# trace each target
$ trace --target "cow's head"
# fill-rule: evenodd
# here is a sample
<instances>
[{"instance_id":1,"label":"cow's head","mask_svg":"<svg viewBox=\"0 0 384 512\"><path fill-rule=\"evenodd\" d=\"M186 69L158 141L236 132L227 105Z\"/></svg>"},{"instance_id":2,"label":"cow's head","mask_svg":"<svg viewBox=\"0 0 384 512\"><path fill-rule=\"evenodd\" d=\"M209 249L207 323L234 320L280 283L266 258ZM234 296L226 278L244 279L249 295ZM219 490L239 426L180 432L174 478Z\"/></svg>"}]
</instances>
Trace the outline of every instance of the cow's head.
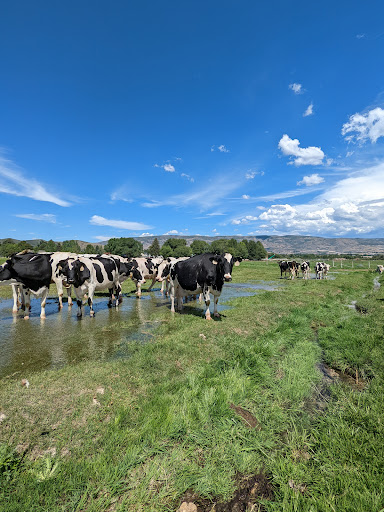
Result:
<instances>
[{"instance_id":1,"label":"cow's head","mask_svg":"<svg viewBox=\"0 0 384 512\"><path fill-rule=\"evenodd\" d=\"M4 264L0 265L0 284L9 284L9 282L12 278L12 274L11 269L10 260L7 260Z\"/></svg>"},{"instance_id":2,"label":"cow's head","mask_svg":"<svg viewBox=\"0 0 384 512\"><path fill-rule=\"evenodd\" d=\"M58 264L59 273L63 278L67 285L72 285L76 288L82 285L85 281L91 277L90 271L84 263L78 259L69 258L65 260L61 260Z\"/></svg>"},{"instance_id":3,"label":"cow's head","mask_svg":"<svg viewBox=\"0 0 384 512\"><path fill-rule=\"evenodd\" d=\"M231 275L234 264L240 265L238 259L235 263L235 259L230 253L226 253L221 255L217 255L210 257L210 261L215 265L217 265L218 276L223 278L227 282L233 280Z\"/></svg>"}]
</instances>

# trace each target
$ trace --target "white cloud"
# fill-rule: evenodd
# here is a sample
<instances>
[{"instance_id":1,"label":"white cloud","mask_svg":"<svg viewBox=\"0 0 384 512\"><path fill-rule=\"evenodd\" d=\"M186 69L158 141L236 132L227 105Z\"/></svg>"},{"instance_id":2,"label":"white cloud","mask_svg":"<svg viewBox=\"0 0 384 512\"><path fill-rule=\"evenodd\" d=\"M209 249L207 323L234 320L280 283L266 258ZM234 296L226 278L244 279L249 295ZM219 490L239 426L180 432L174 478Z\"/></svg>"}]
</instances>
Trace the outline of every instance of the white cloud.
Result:
<instances>
[{"instance_id":1,"label":"white cloud","mask_svg":"<svg viewBox=\"0 0 384 512\"><path fill-rule=\"evenodd\" d=\"M233 219L231 222L231 224L237 225L244 224L248 224L251 222L253 222L259 220L259 217L250 215L245 216L245 217L237 219Z\"/></svg>"},{"instance_id":2,"label":"white cloud","mask_svg":"<svg viewBox=\"0 0 384 512\"><path fill-rule=\"evenodd\" d=\"M67 201L63 200L56 195L47 191L45 187L37 181L30 177L24 175L16 165L11 161L0 156L0 192L21 197L27 197L35 200L48 202L56 204L60 206L67 207L72 204Z\"/></svg>"},{"instance_id":3,"label":"white cloud","mask_svg":"<svg viewBox=\"0 0 384 512\"><path fill-rule=\"evenodd\" d=\"M226 146L222 144L222 145L217 146L217 150L220 152L225 153L229 153L230 151L230 150L226 148ZM214 152L216 148L216 146L214 145L212 146L211 147L211 152Z\"/></svg>"},{"instance_id":4,"label":"white cloud","mask_svg":"<svg viewBox=\"0 0 384 512\"><path fill-rule=\"evenodd\" d=\"M167 163L162 165L156 164L153 166L157 168L161 168L163 169L167 172L171 172L172 174L176 170L174 166L168 162Z\"/></svg>"},{"instance_id":5,"label":"white cloud","mask_svg":"<svg viewBox=\"0 0 384 512\"><path fill-rule=\"evenodd\" d=\"M166 235L176 235L180 234L177 230L173 229L175 230L171 230L163 234Z\"/></svg>"},{"instance_id":6,"label":"white cloud","mask_svg":"<svg viewBox=\"0 0 384 512\"><path fill-rule=\"evenodd\" d=\"M245 175L245 177L247 180L254 179L256 175L264 176L264 171L253 171L250 169Z\"/></svg>"},{"instance_id":7,"label":"white cloud","mask_svg":"<svg viewBox=\"0 0 384 512\"><path fill-rule=\"evenodd\" d=\"M296 94L301 94L303 92L302 85L303 84L297 83L291 83L293 84L289 84L289 88Z\"/></svg>"},{"instance_id":8,"label":"white cloud","mask_svg":"<svg viewBox=\"0 0 384 512\"><path fill-rule=\"evenodd\" d=\"M154 236L153 234L148 232L145 232L141 234L140 233L139 237Z\"/></svg>"},{"instance_id":9,"label":"white cloud","mask_svg":"<svg viewBox=\"0 0 384 512\"><path fill-rule=\"evenodd\" d=\"M292 139L287 135L285 133L279 142L278 146L284 155L288 156L293 157L293 161L289 162L292 163L296 166L307 165L323 165L324 153L319 147L314 147L310 146L306 148L299 148L300 143L298 139Z\"/></svg>"},{"instance_id":10,"label":"white cloud","mask_svg":"<svg viewBox=\"0 0 384 512\"><path fill-rule=\"evenodd\" d=\"M140 230L147 229L153 227L142 223L129 221L117 220L107 219L103 217L97 215L93 215L90 220L90 224L102 226L108 226L120 229L135 230Z\"/></svg>"},{"instance_id":11,"label":"white cloud","mask_svg":"<svg viewBox=\"0 0 384 512\"><path fill-rule=\"evenodd\" d=\"M227 214L220 212L213 212L211 213L207 213L207 216L223 216Z\"/></svg>"},{"instance_id":12,"label":"white cloud","mask_svg":"<svg viewBox=\"0 0 384 512\"><path fill-rule=\"evenodd\" d=\"M186 178L189 181L193 183L195 181L194 178L189 175L185 173L181 173L181 176Z\"/></svg>"},{"instance_id":13,"label":"white cloud","mask_svg":"<svg viewBox=\"0 0 384 512\"><path fill-rule=\"evenodd\" d=\"M297 181L297 185L305 185L309 187L320 184L320 183L324 182L324 178L320 176L316 173L308 176L304 176L302 180L298 182Z\"/></svg>"},{"instance_id":14,"label":"white cloud","mask_svg":"<svg viewBox=\"0 0 384 512\"><path fill-rule=\"evenodd\" d=\"M361 34L357 34L356 37L357 39L361 39L366 37L367 36L363 33Z\"/></svg>"},{"instance_id":15,"label":"white cloud","mask_svg":"<svg viewBox=\"0 0 384 512\"><path fill-rule=\"evenodd\" d=\"M259 220L263 222L262 227L268 226L270 230L282 233L291 233L327 235L335 236L346 235L351 236L371 233L382 229L382 220L384 216L384 183L382 179L384 172L384 163L376 166L360 170L341 180L307 204L294 205L284 204L275 204L259 215Z\"/></svg>"},{"instance_id":16,"label":"white cloud","mask_svg":"<svg viewBox=\"0 0 384 512\"><path fill-rule=\"evenodd\" d=\"M311 103L307 108L303 114L303 117L305 117L309 116L313 114L313 103Z\"/></svg>"},{"instance_id":17,"label":"white cloud","mask_svg":"<svg viewBox=\"0 0 384 512\"><path fill-rule=\"evenodd\" d=\"M30 213L32 214L15 214L16 217L28 219L33 220L46 222L55 224L56 222L56 216L52 214L36 214Z\"/></svg>"},{"instance_id":18,"label":"white cloud","mask_svg":"<svg viewBox=\"0 0 384 512\"><path fill-rule=\"evenodd\" d=\"M376 143L379 138L384 136L384 109L377 107L364 114L357 113L349 117L349 121L343 125L341 133L348 142L357 142L361 144L365 142L369 139L372 143Z\"/></svg>"},{"instance_id":19,"label":"white cloud","mask_svg":"<svg viewBox=\"0 0 384 512\"><path fill-rule=\"evenodd\" d=\"M250 199L250 196L246 194L243 194L242 196L242 200L243 199L247 200Z\"/></svg>"},{"instance_id":20,"label":"white cloud","mask_svg":"<svg viewBox=\"0 0 384 512\"><path fill-rule=\"evenodd\" d=\"M353 155L354 153L354 151L347 151L346 156L347 158Z\"/></svg>"}]
</instances>

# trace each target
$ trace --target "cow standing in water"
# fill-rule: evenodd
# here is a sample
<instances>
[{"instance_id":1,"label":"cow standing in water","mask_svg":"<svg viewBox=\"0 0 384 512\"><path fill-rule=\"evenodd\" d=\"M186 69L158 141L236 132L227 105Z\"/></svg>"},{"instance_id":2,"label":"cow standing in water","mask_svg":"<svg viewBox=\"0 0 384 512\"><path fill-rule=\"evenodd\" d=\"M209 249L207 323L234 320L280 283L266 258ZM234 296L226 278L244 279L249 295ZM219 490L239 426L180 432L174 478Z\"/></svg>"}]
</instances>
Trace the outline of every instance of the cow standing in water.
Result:
<instances>
[{"instance_id":1,"label":"cow standing in water","mask_svg":"<svg viewBox=\"0 0 384 512\"><path fill-rule=\"evenodd\" d=\"M69 258L60 262L58 267L63 278L66 284L74 286L78 308L77 317L83 316L83 307L82 298L88 293L88 304L90 308L90 315L92 318L95 314L93 308L93 297L95 292L108 289L110 294L108 306L112 306L113 297L116 296L116 301L115 305L117 306L121 300L121 289L119 281L119 270L116 262L113 258L100 256L91 259L82 257L74 258Z\"/></svg>"},{"instance_id":2,"label":"cow standing in water","mask_svg":"<svg viewBox=\"0 0 384 512\"><path fill-rule=\"evenodd\" d=\"M13 284L17 285L21 295L22 301L22 307L24 310L24 318L29 320L30 300L30 294L41 298L41 309L40 318L46 318L45 307L52 276L52 269L50 261L50 254L28 253L15 254L9 258L0 268L0 284ZM17 288L13 287L14 293L17 292Z\"/></svg>"},{"instance_id":3,"label":"cow standing in water","mask_svg":"<svg viewBox=\"0 0 384 512\"><path fill-rule=\"evenodd\" d=\"M182 300L184 296L203 294L206 307L205 315L206 319L211 319L210 308L210 294L214 295L214 317L220 316L217 310L217 305L224 283L232 280L231 276L233 265L239 264L230 253L219 255L211 253L205 253L207 254L197 255L186 260L177 262L171 269L170 285L171 307L171 311L175 312L175 297L178 301L178 309L182 310Z\"/></svg>"}]
</instances>

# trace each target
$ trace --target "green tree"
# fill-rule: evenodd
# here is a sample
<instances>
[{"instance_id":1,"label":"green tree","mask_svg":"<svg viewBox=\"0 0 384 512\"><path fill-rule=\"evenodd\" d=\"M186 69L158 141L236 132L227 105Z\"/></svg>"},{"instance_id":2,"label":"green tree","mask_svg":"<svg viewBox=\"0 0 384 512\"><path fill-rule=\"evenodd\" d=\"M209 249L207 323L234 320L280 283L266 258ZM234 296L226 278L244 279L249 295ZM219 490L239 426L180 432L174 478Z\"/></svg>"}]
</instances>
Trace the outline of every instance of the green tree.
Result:
<instances>
[{"instance_id":1,"label":"green tree","mask_svg":"<svg viewBox=\"0 0 384 512\"><path fill-rule=\"evenodd\" d=\"M165 244L161 247L160 253L162 257L165 259L169 257L173 257L174 255L174 251L169 245Z\"/></svg>"},{"instance_id":2,"label":"green tree","mask_svg":"<svg viewBox=\"0 0 384 512\"><path fill-rule=\"evenodd\" d=\"M261 241L257 241L256 243L257 249L257 256L255 259L259 260L263 259L267 257L267 252L263 245Z\"/></svg>"},{"instance_id":3,"label":"green tree","mask_svg":"<svg viewBox=\"0 0 384 512\"><path fill-rule=\"evenodd\" d=\"M159 242L157 238L156 237L153 241L153 243L148 247L147 251L151 256L156 257L160 255L160 246Z\"/></svg>"},{"instance_id":4,"label":"green tree","mask_svg":"<svg viewBox=\"0 0 384 512\"><path fill-rule=\"evenodd\" d=\"M239 242L236 247L234 253L232 253L233 256L242 258L243 259L249 258L248 257L248 249L246 244L242 242Z\"/></svg>"},{"instance_id":5,"label":"green tree","mask_svg":"<svg viewBox=\"0 0 384 512\"><path fill-rule=\"evenodd\" d=\"M192 253L191 247L185 246L179 245L181 246L176 247L173 252L173 256L176 258L185 257L189 257L193 254Z\"/></svg>"},{"instance_id":6,"label":"green tree","mask_svg":"<svg viewBox=\"0 0 384 512\"><path fill-rule=\"evenodd\" d=\"M194 240L191 245L190 247L192 252L192 254L196 255L203 254L209 252L210 252L211 248L210 246L206 241L202 240Z\"/></svg>"},{"instance_id":7,"label":"green tree","mask_svg":"<svg viewBox=\"0 0 384 512\"><path fill-rule=\"evenodd\" d=\"M104 251L110 253L128 257L138 257L142 255L143 249L142 243L132 238L111 238L105 246Z\"/></svg>"},{"instance_id":8,"label":"green tree","mask_svg":"<svg viewBox=\"0 0 384 512\"><path fill-rule=\"evenodd\" d=\"M169 246L173 249L173 250L180 246L186 246L186 240L181 238L170 238L164 243Z\"/></svg>"},{"instance_id":9,"label":"green tree","mask_svg":"<svg viewBox=\"0 0 384 512\"><path fill-rule=\"evenodd\" d=\"M9 257L13 254L17 253L18 252L17 247L18 247L16 243L14 243L4 242L1 246L1 254L2 256Z\"/></svg>"},{"instance_id":10,"label":"green tree","mask_svg":"<svg viewBox=\"0 0 384 512\"><path fill-rule=\"evenodd\" d=\"M96 246L96 247L91 244L88 244L83 252L86 254L98 254L100 253L99 246Z\"/></svg>"},{"instance_id":11,"label":"green tree","mask_svg":"<svg viewBox=\"0 0 384 512\"><path fill-rule=\"evenodd\" d=\"M62 242L62 251L65 252L72 252L78 254L82 252L80 247L77 241L75 240L67 240Z\"/></svg>"},{"instance_id":12,"label":"green tree","mask_svg":"<svg viewBox=\"0 0 384 512\"><path fill-rule=\"evenodd\" d=\"M40 251L53 252L57 250L57 245L52 239L48 241L41 241L37 247L36 248L37 251Z\"/></svg>"},{"instance_id":13,"label":"green tree","mask_svg":"<svg viewBox=\"0 0 384 512\"><path fill-rule=\"evenodd\" d=\"M211 251L214 252L221 253L230 252L228 251L229 245L229 241L226 239L216 239L218 240L214 240L211 244Z\"/></svg>"}]
</instances>

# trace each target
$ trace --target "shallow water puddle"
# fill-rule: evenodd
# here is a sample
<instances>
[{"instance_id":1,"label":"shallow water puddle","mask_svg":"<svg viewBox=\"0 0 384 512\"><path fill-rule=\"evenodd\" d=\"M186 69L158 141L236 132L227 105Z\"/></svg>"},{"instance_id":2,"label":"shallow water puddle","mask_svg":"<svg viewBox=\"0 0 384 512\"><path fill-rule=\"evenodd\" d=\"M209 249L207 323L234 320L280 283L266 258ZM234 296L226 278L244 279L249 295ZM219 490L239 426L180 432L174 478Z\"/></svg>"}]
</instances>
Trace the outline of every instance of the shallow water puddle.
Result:
<instances>
[{"instance_id":1,"label":"shallow water puddle","mask_svg":"<svg viewBox=\"0 0 384 512\"><path fill-rule=\"evenodd\" d=\"M153 331L159 322L149 320L153 312L159 307L169 308L170 300L162 296L158 289L150 293L144 293L139 301L135 295L126 295L119 308L107 308L108 296L97 297L94 301L95 317L89 318L89 308L85 306L83 318L77 319L77 305L70 308L64 302L64 309L58 311L58 298L48 298L46 309L47 319L40 319L40 300L35 299L31 301L32 308L29 320L24 320L22 311L16 315L12 314L12 299L0 300L0 378L16 373L23 377L33 371L58 368L84 360L110 360L127 357L130 341L140 341L144 343L153 336ZM219 302L219 310L229 309L229 305L220 305L233 298L253 295L262 290L276 290L279 285L273 282L253 281L249 283L225 283ZM193 307L203 315L203 306L193 302Z\"/></svg>"}]
</instances>

